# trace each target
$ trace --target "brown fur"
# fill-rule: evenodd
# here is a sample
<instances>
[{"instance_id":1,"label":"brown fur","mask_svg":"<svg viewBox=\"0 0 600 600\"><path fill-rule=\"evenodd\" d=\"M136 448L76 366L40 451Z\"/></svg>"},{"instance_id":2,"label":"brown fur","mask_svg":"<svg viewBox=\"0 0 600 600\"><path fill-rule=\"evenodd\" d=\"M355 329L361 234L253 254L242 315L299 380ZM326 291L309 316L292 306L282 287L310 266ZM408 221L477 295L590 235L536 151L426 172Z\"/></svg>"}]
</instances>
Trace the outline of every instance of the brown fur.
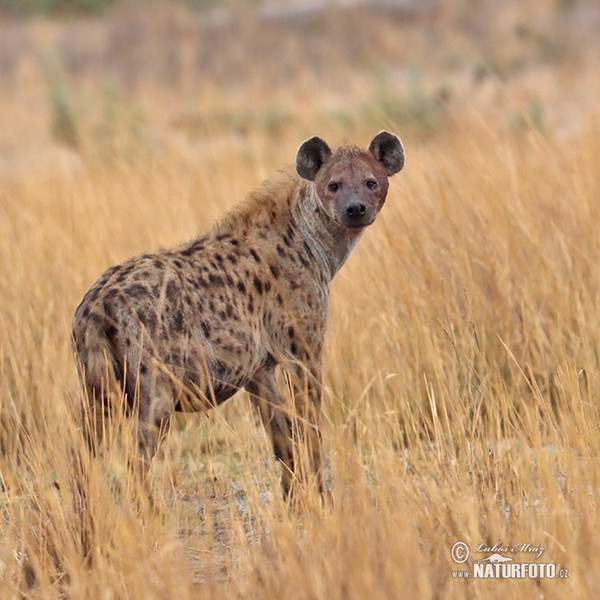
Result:
<instances>
[{"instance_id":1,"label":"brown fur","mask_svg":"<svg viewBox=\"0 0 600 600\"><path fill-rule=\"evenodd\" d=\"M130 409L136 406L140 448L147 459L153 454L174 410L203 411L224 401L241 388L246 388L259 408L277 457L283 462L283 488L288 493L298 469L297 442L304 442L313 470L322 486L320 436L317 424L321 393L321 355L327 320L330 281L383 204L387 191L387 177L390 172L377 157L378 146L367 151L350 146L333 154L319 137L302 145L297 160L305 159L311 168L298 167L299 172L315 174L314 181L305 181L290 172L276 176L250 195L247 201L217 224L208 235L173 251L139 256L108 270L90 289L75 312L73 334L80 375L87 391L86 417L88 438L98 440L113 402L121 396L113 391L120 388ZM276 365L283 365L288 374L293 408L283 398L275 379ZM348 226L344 206L358 202L366 214L358 217L358 225ZM332 178L343 183L334 195L327 187ZM376 190L365 187L365 181L376 180Z\"/></svg>"}]
</instances>

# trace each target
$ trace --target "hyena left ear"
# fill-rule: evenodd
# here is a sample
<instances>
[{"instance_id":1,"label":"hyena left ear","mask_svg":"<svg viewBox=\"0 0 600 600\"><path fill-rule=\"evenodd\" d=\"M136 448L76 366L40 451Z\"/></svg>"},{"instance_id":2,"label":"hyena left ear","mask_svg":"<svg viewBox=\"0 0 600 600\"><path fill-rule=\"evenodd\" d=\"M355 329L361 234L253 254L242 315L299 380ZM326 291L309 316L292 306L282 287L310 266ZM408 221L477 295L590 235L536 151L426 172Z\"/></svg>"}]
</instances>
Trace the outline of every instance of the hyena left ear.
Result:
<instances>
[{"instance_id":1,"label":"hyena left ear","mask_svg":"<svg viewBox=\"0 0 600 600\"><path fill-rule=\"evenodd\" d=\"M369 146L369 150L374 156L384 167L388 176L392 176L403 168L405 160L405 155L404 148L400 140L396 135L386 131L381 131L374 137Z\"/></svg>"},{"instance_id":2,"label":"hyena left ear","mask_svg":"<svg viewBox=\"0 0 600 600\"><path fill-rule=\"evenodd\" d=\"M295 164L297 173L303 178L311 181L315 179L317 173L323 164L329 159L332 154L331 149L323 139L317 136L315 136L302 143L298 150Z\"/></svg>"}]
</instances>

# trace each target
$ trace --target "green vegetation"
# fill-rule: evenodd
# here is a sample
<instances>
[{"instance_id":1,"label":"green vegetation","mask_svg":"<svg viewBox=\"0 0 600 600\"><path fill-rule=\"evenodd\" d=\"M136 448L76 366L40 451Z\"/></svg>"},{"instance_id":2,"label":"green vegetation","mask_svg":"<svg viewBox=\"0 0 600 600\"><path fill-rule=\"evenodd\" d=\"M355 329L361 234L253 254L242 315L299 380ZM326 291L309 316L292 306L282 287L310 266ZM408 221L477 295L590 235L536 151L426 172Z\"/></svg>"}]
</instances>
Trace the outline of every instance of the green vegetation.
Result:
<instances>
[{"instance_id":1,"label":"green vegetation","mask_svg":"<svg viewBox=\"0 0 600 600\"><path fill-rule=\"evenodd\" d=\"M104 9L118 0L0 0L0 11L4 11L10 14L21 15L30 15L35 14L49 16L59 16L67 14L80 13L96 13Z\"/></svg>"}]
</instances>

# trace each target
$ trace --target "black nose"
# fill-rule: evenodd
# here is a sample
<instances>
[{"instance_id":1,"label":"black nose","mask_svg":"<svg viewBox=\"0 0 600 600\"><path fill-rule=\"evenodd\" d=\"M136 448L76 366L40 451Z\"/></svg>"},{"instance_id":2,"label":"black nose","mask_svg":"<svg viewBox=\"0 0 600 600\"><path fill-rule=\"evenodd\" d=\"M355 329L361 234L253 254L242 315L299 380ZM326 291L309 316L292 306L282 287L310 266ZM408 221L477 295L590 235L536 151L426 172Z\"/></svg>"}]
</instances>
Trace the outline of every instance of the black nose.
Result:
<instances>
[{"instance_id":1,"label":"black nose","mask_svg":"<svg viewBox=\"0 0 600 600\"><path fill-rule=\"evenodd\" d=\"M363 203L359 202L352 202L347 205L346 209L346 213L348 217L353 218L358 218L362 216L366 213L366 207Z\"/></svg>"}]
</instances>

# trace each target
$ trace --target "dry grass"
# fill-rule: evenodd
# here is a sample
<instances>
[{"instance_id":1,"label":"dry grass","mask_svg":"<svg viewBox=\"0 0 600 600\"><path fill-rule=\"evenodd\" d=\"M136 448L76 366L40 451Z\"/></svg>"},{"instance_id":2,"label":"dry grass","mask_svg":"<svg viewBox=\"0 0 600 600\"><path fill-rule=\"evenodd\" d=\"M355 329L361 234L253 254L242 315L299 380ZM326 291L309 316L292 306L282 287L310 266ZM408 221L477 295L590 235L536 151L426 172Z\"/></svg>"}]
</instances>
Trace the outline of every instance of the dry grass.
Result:
<instances>
[{"instance_id":1,"label":"dry grass","mask_svg":"<svg viewBox=\"0 0 600 600\"><path fill-rule=\"evenodd\" d=\"M452 4L416 21L389 21L375 58L384 56L393 32L411 38L412 54L423 56L417 81L397 80L361 63L355 71L340 58L322 69L344 69L356 94L344 98L306 65L295 65L294 79L271 97L249 77L238 91L219 91L221 68L233 68L226 51L207 72L206 95L196 96L191 74L182 91L148 77L140 82L142 92L106 91L83 75L45 68L49 84L39 77L44 69L27 52L15 72L14 90L0 99L7 126L0 135L0 468L0 598L290 598L596 598L600 590L600 403L600 235L600 113L592 102L600 81L590 50L573 44L548 57L520 30L509 40L472 28L487 15ZM364 144L383 126L404 137L408 166L393 181L386 206L333 284L331 319L325 355L324 437L334 506L322 507L314 491L306 490L304 509L291 512L278 495L278 470L244 393L207 417L189 416L176 422L162 458L153 465L151 491L129 476L115 445L102 464L86 455L72 410L79 394L69 343L71 313L85 291L106 266L150 249L175 244L202 231L276 168L291 162L300 140L316 132L335 143L345 137ZM458 581L451 575L487 554L474 552L479 543L544 546L541 559L570 570L566 580ZM570 11L532 0L525 3L548 38L541 50L559 40L560 17L568 29L593 4L573 3ZM31 45L51 47L74 23L20 23ZM64 108L73 120L79 140L77 150L60 148L71 141L52 133L53 120ZM509 32L526 17L513 3L503 10L485 8ZM460 539L473 551L466 566L452 562L449 549ZM115 27L111 15L88 24L92 32ZM460 66L443 63L441 46L452 51ZM444 72L443 89L431 82ZM590 32L581 24L581 40Z\"/></svg>"}]
</instances>

